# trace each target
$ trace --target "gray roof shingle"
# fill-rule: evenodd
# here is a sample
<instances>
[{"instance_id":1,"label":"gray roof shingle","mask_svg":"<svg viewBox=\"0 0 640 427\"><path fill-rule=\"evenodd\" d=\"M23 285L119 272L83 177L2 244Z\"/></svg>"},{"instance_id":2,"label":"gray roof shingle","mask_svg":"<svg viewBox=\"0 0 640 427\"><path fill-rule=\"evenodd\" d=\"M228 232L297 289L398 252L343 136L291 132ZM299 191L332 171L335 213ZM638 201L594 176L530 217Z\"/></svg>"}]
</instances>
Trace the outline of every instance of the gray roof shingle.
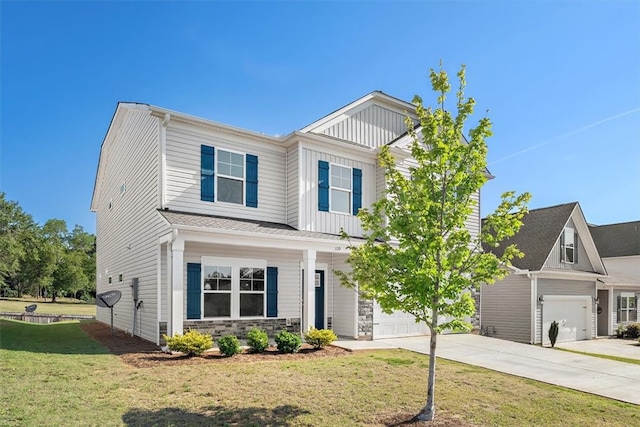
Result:
<instances>
[{"instance_id":1,"label":"gray roof shingle","mask_svg":"<svg viewBox=\"0 0 640 427\"><path fill-rule=\"evenodd\" d=\"M596 226L590 225L589 228L594 241L601 257L616 257L640 255L640 221L629 222Z\"/></svg>"},{"instance_id":2,"label":"gray roof shingle","mask_svg":"<svg viewBox=\"0 0 640 427\"><path fill-rule=\"evenodd\" d=\"M524 258L516 258L512 260L512 265L520 269L535 271L541 270L549 254L576 206L576 202L532 210L523 217L523 224L518 233L509 239L503 241L499 248L484 248L499 256L503 254L504 248L512 244L516 244L518 249L524 253Z\"/></svg>"},{"instance_id":3,"label":"gray roof shingle","mask_svg":"<svg viewBox=\"0 0 640 427\"><path fill-rule=\"evenodd\" d=\"M260 234L306 238L332 240L340 240L340 235L298 230L286 224L277 223L255 220L240 219L218 216L187 213L175 211L159 210L159 212L171 225L180 226L204 228L215 230L228 230ZM351 238L354 240L364 240L360 238Z\"/></svg>"}]
</instances>

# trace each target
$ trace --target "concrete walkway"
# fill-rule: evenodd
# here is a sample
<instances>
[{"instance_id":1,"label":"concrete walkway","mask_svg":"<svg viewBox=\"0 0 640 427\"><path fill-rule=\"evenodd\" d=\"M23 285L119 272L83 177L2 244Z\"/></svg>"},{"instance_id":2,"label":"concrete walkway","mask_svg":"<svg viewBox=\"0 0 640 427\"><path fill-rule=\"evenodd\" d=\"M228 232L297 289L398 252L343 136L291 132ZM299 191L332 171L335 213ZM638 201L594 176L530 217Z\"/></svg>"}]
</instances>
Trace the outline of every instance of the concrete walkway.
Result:
<instances>
[{"instance_id":1,"label":"concrete walkway","mask_svg":"<svg viewBox=\"0 0 640 427\"><path fill-rule=\"evenodd\" d=\"M438 337L437 357L486 368L493 370L602 396L634 404L640 405L640 365L619 362L547 348L470 334L453 334ZM429 355L429 337L417 337L377 340L373 341L338 341L333 344L352 350L401 348Z\"/></svg>"}]
</instances>

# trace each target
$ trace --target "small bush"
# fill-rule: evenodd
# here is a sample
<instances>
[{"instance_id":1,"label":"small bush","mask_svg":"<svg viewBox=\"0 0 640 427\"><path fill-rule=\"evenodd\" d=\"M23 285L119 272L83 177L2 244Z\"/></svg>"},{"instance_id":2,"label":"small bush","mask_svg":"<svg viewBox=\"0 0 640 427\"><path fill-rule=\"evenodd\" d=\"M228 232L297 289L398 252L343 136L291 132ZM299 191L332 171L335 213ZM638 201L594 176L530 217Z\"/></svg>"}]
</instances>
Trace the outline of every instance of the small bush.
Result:
<instances>
[{"instance_id":1,"label":"small bush","mask_svg":"<svg viewBox=\"0 0 640 427\"><path fill-rule=\"evenodd\" d=\"M221 353L226 356L232 356L236 354L240 353L241 349L239 341L235 335L227 335L222 337L218 341L218 347Z\"/></svg>"},{"instance_id":2,"label":"small bush","mask_svg":"<svg viewBox=\"0 0 640 427\"><path fill-rule=\"evenodd\" d=\"M252 353L263 353L268 346L268 337L267 332L259 328L252 328L247 334L247 345L249 346Z\"/></svg>"},{"instance_id":3,"label":"small bush","mask_svg":"<svg viewBox=\"0 0 640 427\"><path fill-rule=\"evenodd\" d=\"M333 331L328 329L319 329L311 328L304 336L306 342L311 345L315 348L318 349L330 344L338 338Z\"/></svg>"},{"instance_id":4,"label":"small bush","mask_svg":"<svg viewBox=\"0 0 640 427\"><path fill-rule=\"evenodd\" d=\"M626 325L625 334L625 336L635 339L639 337L640 337L640 323L634 323Z\"/></svg>"},{"instance_id":5,"label":"small bush","mask_svg":"<svg viewBox=\"0 0 640 427\"><path fill-rule=\"evenodd\" d=\"M552 347L554 347L558 336L559 330L559 325L557 321L552 321L548 334L550 340L551 346Z\"/></svg>"},{"instance_id":6,"label":"small bush","mask_svg":"<svg viewBox=\"0 0 640 427\"><path fill-rule=\"evenodd\" d=\"M199 356L209 349L213 347L213 340L211 335L203 334L196 330L190 330L183 335L179 334L175 334L172 338L164 334L163 336L170 350L183 353L189 356Z\"/></svg>"},{"instance_id":7,"label":"small bush","mask_svg":"<svg viewBox=\"0 0 640 427\"><path fill-rule=\"evenodd\" d=\"M278 350L283 353L297 353L302 343L302 340L300 336L283 330L274 337Z\"/></svg>"}]
</instances>

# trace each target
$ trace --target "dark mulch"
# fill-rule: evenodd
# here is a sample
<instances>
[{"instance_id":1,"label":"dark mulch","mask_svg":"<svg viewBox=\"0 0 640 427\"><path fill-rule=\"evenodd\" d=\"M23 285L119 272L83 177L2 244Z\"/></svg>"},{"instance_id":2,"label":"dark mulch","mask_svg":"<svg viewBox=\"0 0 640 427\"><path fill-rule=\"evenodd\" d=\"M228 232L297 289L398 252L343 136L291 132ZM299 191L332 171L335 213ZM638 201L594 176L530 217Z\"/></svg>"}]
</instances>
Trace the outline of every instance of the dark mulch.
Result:
<instances>
[{"instance_id":1,"label":"dark mulch","mask_svg":"<svg viewBox=\"0 0 640 427\"><path fill-rule=\"evenodd\" d=\"M348 355L350 352L339 347L329 346L319 349L315 349L307 344L303 344L299 352L294 354L280 354L275 347L269 347L264 353L256 354L251 354L245 351L232 357L223 356L217 351L207 351L202 357L188 357L178 353L170 354L162 352L159 347L152 343L135 336L128 335L121 331L115 330L113 336L108 325L96 322L81 323L81 328L89 335L104 346L112 353L119 356L127 364L140 368L163 366L171 366L188 364L240 362L244 363L279 360L296 360L323 357L332 357Z\"/></svg>"}]
</instances>

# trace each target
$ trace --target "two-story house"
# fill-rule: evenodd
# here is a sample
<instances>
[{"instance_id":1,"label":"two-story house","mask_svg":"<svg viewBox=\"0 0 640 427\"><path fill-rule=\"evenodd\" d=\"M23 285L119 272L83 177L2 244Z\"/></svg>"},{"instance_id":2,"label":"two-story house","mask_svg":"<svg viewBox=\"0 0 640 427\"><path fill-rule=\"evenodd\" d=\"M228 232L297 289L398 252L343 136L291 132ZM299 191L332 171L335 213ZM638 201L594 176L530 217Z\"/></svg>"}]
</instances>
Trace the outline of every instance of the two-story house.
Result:
<instances>
[{"instance_id":1,"label":"two-story house","mask_svg":"<svg viewBox=\"0 0 640 427\"><path fill-rule=\"evenodd\" d=\"M348 244L338 237L343 228L356 244L363 233L356 212L362 207L368 207L384 193L384 171L376 164L379 147L393 143L400 164L411 161L405 148L408 138L404 121L407 114L415 118L413 105L377 91L359 99L309 125L284 137L273 137L149 105L119 102L102 145L91 208L97 215L97 291L121 290L122 298L114 307L114 327L158 343L163 332L172 335L191 328L209 332L215 337L231 333L243 337L252 326L260 326L272 334L280 330L304 331L311 327L332 329L340 336L362 340L427 333L426 328L404 312L384 314L376 303L359 298L357 290L342 287L333 270L347 270ZM480 227L478 206L467 223L475 234ZM108 308L98 308L98 321L110 323Z\"/></svg>"},{"instance_id":2,"label":"two-story house","mask_svg":"<svg viewBox=\"0 0 640 427\"><path fill-rule=\"evenodd\" d=\"M506 241L498 248L486 248L499 255L509 244L515 244L524 254L523 258L513 260L509 276L492 285L483 285L481 289L480 320L482 333L499 338L526 343L548 345L549 341L548 331L553 320L559 323L558 342L590 339L600 335L610 335L619 318L626 321L637 316L637 294L640 288L633 280L612 273L613 263L605 266L599 250L605 251L609 241L616 248L621 246L631 251L637 250L638 231L632 232L632 227L626 227L625 235L613 229L588 226L579 203L574 202L555 206L531 210L523 219L523 224L518 233ZM632 268L635 256L630 254L629 272ZM610 248L610 254L614 253L618 249Z\"/></svg>"}]
</instances>

